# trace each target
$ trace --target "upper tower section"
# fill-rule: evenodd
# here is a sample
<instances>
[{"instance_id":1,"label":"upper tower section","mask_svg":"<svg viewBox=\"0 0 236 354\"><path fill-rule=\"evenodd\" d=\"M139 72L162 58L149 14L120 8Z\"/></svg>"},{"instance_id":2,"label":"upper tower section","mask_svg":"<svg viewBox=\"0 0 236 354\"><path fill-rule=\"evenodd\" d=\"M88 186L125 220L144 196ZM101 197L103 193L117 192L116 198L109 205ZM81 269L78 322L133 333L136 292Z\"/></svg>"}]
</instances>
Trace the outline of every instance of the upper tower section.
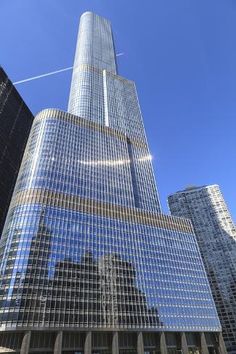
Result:
<instances>
[{"instance_id":1,"label":"upper tower section","mask_svg":"<svg viewBox=\"0 0 236 354\"><path fill-rule=\"evenodd\" d=\"M79 65L90 65L97 69L106 70L115 74L117 73L116 64L115 54L112 31L110 22L106 19L95 14L91 12L86 12L81 15L78 36L76 52L74 66L75 70Z\"/></svg>"},{"instance_id":2,"label":"upper tower section","mask_svg":"<svg viewBox=\"0 0 236 354\"><path fill-rule=\"evenodd\" d=\"M81 14L76 49L74 63L70 94L68 108L68 112L88 119L93 119L92 116L96 115L99 122L99 113L101 117L104 113L99 111L99 106L103 105L104 98L103 91L104 86L103 81L103 72L108 72L115 75L117 74L116 61L111 25L108 20L91 12L86 12Z\"/></svg>"},{"instance_id":3,"label":"upper tower section","mask_svg":"<svg viewBox=\"0 0 236 354\"><path fill-rule=\"evenodd\" d=\"M116 69L115 54L111 26L109 21L97 15L90 12L86 12L81 16L72 79L68 111L77 117L96 125L99 130L106 130L112 133L114 137L118 135L122 137L122 141L125 142L125 148L121 151L114 139L110 151L107 145L101 156L97 161L105 159L105 150L107 153L107 160L112 161L116 160L117 164L114 170L119 181L121 176L118 172L118 166L129 166L129 172L135 200L135 207L160 212L159 202L152 169L151 156L148 147L136 90L134 82L126 79L116 74ZM101 147L101 140L97 140L95 145ZM113 150L118 154L116 159L114 159ZM94 162L95 156L90 162L92 167ZM104 165L111 171L109 163ZM105 180L103 174L101 180ZM127 181L127 177L122 179Z\"/></svg>"},{"instance_id":4,"label":"upper tower section","mask_svg":"<svg viewBox=\"0 0 236 354\"><path fill-rule=\"evenodd\" d=\"M69 101L68 108L68 112L75 115L115 129L126 135L130 139L134 138L145 141L145 135L142 118L135 86L134 82L117 75L116 64L116 57L114 48L112 30L110 22L106 19L91 12L86 12L80 17L80 22L74 63Z\"/></svg>"}]
</instances>

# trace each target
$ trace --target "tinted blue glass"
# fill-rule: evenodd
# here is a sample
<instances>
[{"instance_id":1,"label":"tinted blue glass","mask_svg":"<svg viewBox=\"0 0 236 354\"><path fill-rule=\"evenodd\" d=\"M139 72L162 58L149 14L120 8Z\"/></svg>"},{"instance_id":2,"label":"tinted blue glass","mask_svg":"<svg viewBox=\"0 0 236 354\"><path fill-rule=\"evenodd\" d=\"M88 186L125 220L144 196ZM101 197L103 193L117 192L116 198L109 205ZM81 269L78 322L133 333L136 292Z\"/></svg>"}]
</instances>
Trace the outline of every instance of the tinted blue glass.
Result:
<instances>
[{"instance_id":1,"label":"tinted blue glass","mask_svg":"<svg viewBox=\"0 0 236 354\"><path fill-rule=\"evenodd\" d=\"M116 75L115 55L109 21L87 12L82 17L72 81L69 109L75 115L51 109L36 115L19 174L0 245L1 271L0 304L0 323L2 327L63 328L95 328L110 329L125 328L179 331L220 331L220 326L200 255L190 223L186 220L161 215L158 197L152 170L151 158L147 144L134 83Z\"/></svg>"},{"instance_id":2,"label":"tinted blue glass","mask_svg":"<svg viewBox=\"0 0 236 354\"><path fill-rule=\"evenodd\" d=\"M214 304L211 297L209 287L193 234L161 229L141 224L135 224L116 219L109 219L95 215L81 213L38 205L21 206L12 211L14 223L14 228L8 236L14 242L17 236L18 247L13 264L10 259L12 244L8 251L5 273L11 275L10 279L5 278L6 291L2 290L2 294L7 300L2 302L7 314L1 318L9 322L13 315L8 312L9 307L13 307L19 322L30 323L47 326L51 325L134 328L138 327L151 328L187 330L219 330ZM26 224L22 223L22 215L28 220ZM21 312L24 307L24 316Z\"/></svg>"}]
</instances>

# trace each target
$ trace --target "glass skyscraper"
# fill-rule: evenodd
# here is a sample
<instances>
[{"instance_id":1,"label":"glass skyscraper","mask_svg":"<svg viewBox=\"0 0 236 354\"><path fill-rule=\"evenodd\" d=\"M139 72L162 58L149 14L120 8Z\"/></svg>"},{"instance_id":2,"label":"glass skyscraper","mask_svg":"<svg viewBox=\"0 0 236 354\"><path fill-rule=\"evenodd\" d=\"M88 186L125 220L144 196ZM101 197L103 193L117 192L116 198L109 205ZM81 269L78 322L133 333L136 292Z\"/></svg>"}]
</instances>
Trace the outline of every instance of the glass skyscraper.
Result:
<instances>
[{"instance_id":1,"label":"glass skyscraper","mask_svg":"<svg viewBox=\"0 0 236 354\"><path fill-rule=\"evenodd\" d=\"M44 110L36 116L22 163L1 241L1 284L0 301L1 347L24 353L140 353L153 353L181 352L224 353L221 328L194 233L190 221L161 214L151 161L134 83L117 75L114 47L110 23L105 19L87 11L81 18L69 103L69 113L53 109Z\"/></svg>"},{"instance_id":2,"label":"glass skyscraper","mask_svg":"<svg viewBox=\"0 0 236 354\"><path fill-rule=\"evenodd\" d=\"M219 316L222 326L222 333L228 353L236 354L236 228L219 187L217 184L197 187L190 187L171 195L168 199L170 208L172 215L188 218L192 222L204 263Z\"/></svg>"}]
</instances>

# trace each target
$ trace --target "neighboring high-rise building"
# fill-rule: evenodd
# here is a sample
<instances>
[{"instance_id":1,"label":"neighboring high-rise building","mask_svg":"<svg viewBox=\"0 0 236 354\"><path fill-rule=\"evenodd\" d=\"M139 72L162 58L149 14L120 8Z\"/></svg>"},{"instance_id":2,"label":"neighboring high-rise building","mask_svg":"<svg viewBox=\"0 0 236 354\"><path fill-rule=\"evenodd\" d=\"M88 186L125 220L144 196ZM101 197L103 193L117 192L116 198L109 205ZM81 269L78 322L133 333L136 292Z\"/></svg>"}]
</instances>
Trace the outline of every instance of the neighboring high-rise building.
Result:
<instances>
[{"instance_id":1,"label":"neighboring high-rise building","mask_svg":"<svg viewBox=\"0 0 236 354\"><path fill-rule=\"evenodd\" d=\"M211 185L200 187L191 187L172 195L168 198L170 210L172 215L187 218L191 220L198 242L203 259L213 295L222 327L224 339L228 353L236 353L236 229L218 185Z\"/></svg>"},{"instance_id":2,"label":"neighboring high-rise building","mask_svg":"<svg viewBox=\"0 0 236 354\"><path fill-rule=\"evenodd\" d=\"M2 68L0 66L0 238L13 191L22 158L33 120L33 116L21 97Z\"/></svg>"},{"instance_id":3,"label":"neighboring high-rise building","mask_svg":"<svg viewBox=\"0 0 236 354\"><path fill-rule=\"evenodd\" d=\"M108 21L88 11L81 18L68 113L52 109L45 110L36 116L24 156L4 230L0 250L2 283L0 290L1 309L0 314L1 346L7 350L24 353L132 353L156 352L167 353L167 347L173 353L182 349L184 354L195 351L225 353L220 324L194 233L189 221L161 214L151 161L134 83L117 75L111 27Z\"/></svg>"}]
</instances>

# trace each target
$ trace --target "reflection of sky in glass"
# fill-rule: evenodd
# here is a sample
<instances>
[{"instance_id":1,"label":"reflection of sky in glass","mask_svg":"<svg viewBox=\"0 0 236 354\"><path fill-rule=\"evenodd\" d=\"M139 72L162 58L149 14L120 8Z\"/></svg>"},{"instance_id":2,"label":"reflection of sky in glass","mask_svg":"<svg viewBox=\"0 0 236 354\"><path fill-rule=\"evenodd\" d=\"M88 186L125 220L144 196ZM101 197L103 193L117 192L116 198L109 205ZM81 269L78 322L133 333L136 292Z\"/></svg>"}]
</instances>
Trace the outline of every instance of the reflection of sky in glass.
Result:
<instances>
[{"instance_id":1,"label":"reflection of sky in glass","mask_svg":"<svg viewBox=\"0 0 236 354\"><path fill-rule=\"evenodd\" d=\"M37 137L37 142L29 145L28 157L25 162L17 182L17 190L23 190L29 188L40 188L51 189L65 193L79 195L83 197L88 197L106 202L133 207L135 206L135 201L139 199L141 208L158 210L158 201L154 179L151 173L151 157L145 145L142 147L133 147L127 143L126 138L119 138L110 134L101 133L98 129L91 129L75 124L68 124L68 122L52 119L40 121L40 130L37 122L34 127L33 135ZM141 183L146 180L145 186ZM134 178L136 187L134 190ZM128 146L132 147L128 151ZM129 172L132 168L133 173Z\"/></svg>"},{"instance_id":2,"label":"reflection of sky in glass","mask_svg":"<svg viewBox=\"0 0 236 354\"><path fill-rule=\"evenodd\" d=\"M24 295L30 288L36 298L30 299L27 306L38 308L38 313L29 310L31 318L38 323L44 322L61 324L66 320L55 319L53 310L56 305L58 316L64 316L62 306L71 311L70 306L76 300L73 320L76 325L110 326L114 325L134 328L138 326L173 329L177 328L193 330L219 329L219 325L195 239L193 235L165 229L151 226L151 223L143 224L137 218L134 222L128 221L123 213L129 212L132 217L133 210L158 210L158 199L152 173L151 158L146 145L139 141L130 141L126 136L112 131L108 126L104 130L94 123L89 123L64 113L56 111L45 111L35 119L33 128L17 183L15 192L19 200L8 215L8 223L1 242L6 245L4 257L7 261L2 264L3 283L8 285L1 293L9 300L2 300L6 309L12 306L21 315L21 306L26 306ZM28 198L32 190L36 199L41 198L40 202L24 203L24 197ZM47 205L56 202L58 197L64 206L54 207ZM104 208L110 212L110 217L102 217ZM86 211L87 203L92 206L91 212ZM45 312L41 315L45 308L50 309L50 314ZM94 313L89 315L90 308L95 308ZM117 213L116 218L112 216L113 209ZM12 315L6 311L6 317Z\"/></svg>"},{"instance_id":3,"label":"reflection of sky in glass","mask_svg":"<svg viewBox=\"0 0 236 354\"><path fill-rule=\"evenodd\" d=\"M40 225L49 237L45 239L41 235L40 247L47 250L47 271L45 275L49 282L54 280L56 267L62 261L80 264L86 254L91 254L93 261L99 265L102 259L115 255L124 262L129 262L135 270L135 285L145 296L148 308L157 308L161 323L168 327L175 325L183 326L188 328L206 326L212 328L218 325L215 316L215 310L209 292L209 288L193 235L179 232L160 229L146 225L134 224L114 219L108 219L93 215L88 215L76 212L52 208L44 208L42 213L42 206L34 206L34 215L29 211L27 227L21 230L25 237L21 239L17 257L25 240L32 236L36 237L39 232ZM27 260L29 253L30 242L28 242L28 249L20 255L21 260L17 263L18 268L13 270L14 276L16 271L25 273L27 266ZM18 212L24 209L19 207Z\"/></svg>"},{"instance_id":4,"label":"reflection of sky in glass","mask_svg":"<svg viewBox=\"0 0 236 354\"><path fill-rule=\"evenodd\" d=\"M117 75L110 22L90 13L85 13L81 19L81 27L73 74L69 104L69 111L75 115L51 109L39 113L35 118L17 182L1 243L6 261L2 265L2 286L0 290L0 300L3 306L0 310L0 320L4 325L15 326L51 327L98 328L117 330L117 328L145 328L173 330L219 330L219 323L195 239L187 222L159 215L160 209L151 160L134 83ZM190 230L188 234L177 230Z\"/></svg>"}]
</instances>

